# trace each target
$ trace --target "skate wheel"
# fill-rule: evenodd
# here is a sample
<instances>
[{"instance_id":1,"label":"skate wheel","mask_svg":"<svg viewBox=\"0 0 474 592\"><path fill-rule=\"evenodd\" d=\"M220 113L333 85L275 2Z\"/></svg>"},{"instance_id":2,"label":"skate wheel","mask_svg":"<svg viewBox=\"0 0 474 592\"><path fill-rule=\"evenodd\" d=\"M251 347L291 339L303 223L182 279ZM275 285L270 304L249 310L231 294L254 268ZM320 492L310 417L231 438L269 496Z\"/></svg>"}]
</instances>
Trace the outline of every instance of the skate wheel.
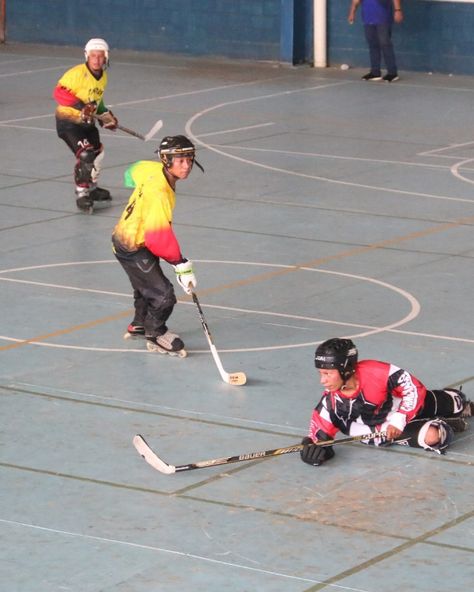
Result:
<instances>
[{"instance_id":1,"label":"skate wheel","mask_svg":"<svg viewBox=\"0 0 474 592\"><path fill-rule=\"evenodd\" d=\"M123 336L124 341L125 340L132 339L133 336L127 331Z\"/></svg>"},{"instance_id":2,"label":"skate wheel","mask_svg":"<svg viewBox=\"0 0 474 592\"><path fill-rule=\"evenodd\" d=\"M177 353L178 357L183 358L187 357L188 354L186 350L184 349L183 349L178 352Z\"/></svg>"}]
</instances>

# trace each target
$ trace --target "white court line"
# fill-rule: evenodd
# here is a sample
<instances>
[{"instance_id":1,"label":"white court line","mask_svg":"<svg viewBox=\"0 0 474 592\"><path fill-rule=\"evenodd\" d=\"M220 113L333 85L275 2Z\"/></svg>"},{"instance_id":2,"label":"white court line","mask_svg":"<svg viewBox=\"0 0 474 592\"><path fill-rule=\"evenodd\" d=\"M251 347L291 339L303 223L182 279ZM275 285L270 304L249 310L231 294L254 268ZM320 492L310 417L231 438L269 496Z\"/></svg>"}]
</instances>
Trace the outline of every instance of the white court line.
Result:
<instances>
[{"instance_id":1,"label":"white court line","mask_svg":"<svg viewBox=\"0 0 474 592\"><path fill-rule=\"evenodd\" d=\"M192 128L197 119L217 109L231 105L276 97L277 96L291 94L291 90L257 97L254 97L223 102L198 112L188 120L185 126L186 135L192 139L195 143L225 157L256 167L293 176L321 181L332 184L361 188L380 192L391 193L401 196L429 198L438 200L474 204L474 199L461 198L395 189L380 186L363 184L335 179L316 175L308 174L260 163L234 155L219 149L212 145L200 140L200 136L193 133ZM322 89L335 84L329 84L308 88L303 90L317 90Z\"/></svg>"},{"instance_id":2,"label":"white court line","mask_svg":"<svg viewBox=\"0 0 474 592\"><path fill-rule=\"evenodd\" d=\"M236 261L204 260L196 260L197 262L230 265L238 265L277 268L327 274L364 281L371 283L398 293L410 303L410 310L406 316L396 322L380 327L372 327L362 326L366 331L345 337L356 338L376 334L387 331L409 322L418 316L421 307L417 300L408 292L381 280L353 274L291 265ZM19 343L27 341L31 345L69 349L116 352L133 351L140 353L148 353L144 350L134 350L126 348L108 348L64 345L41 341L27 340L0 335L0 339ZM291 349L317 345L321 341L311 341L302 343L266 346L252 348L220 349L221 353L264 351L274 351L282 349ZM294 318L300 320L310 320L317 323L316 318L264 311L223 307L225 310L284 318ZM42 265L30 266L26 268L20 268L0 271L0 275L9 272L56 267L68 267L68 262ZM114 263L114 259L85 262L74 262L73 265L80 265L107 264ZM55 287L65 289L81 290L82 288L48 284L48 287ZM15 278L6 278L0 277L0 280L15 282ZM19 283L29 283L31 280L19 280ZM330 321L321 321L333 324L340 324L336 321ZM343 323L343 326L350 326L350 323ZM31 282L39 286L40 282ZM357 329L362 327L358 324Z\"/></svg>"},{"instance_id":3,"label":"white court line","mask_svg":"<svg viewBox=\"0 0 474 592\"><path fill-rule=\"evenodd\" d=\"M21 72L8 73L0 74L0 78L4 78L9 77L26 74L35 74L35 73L48 71L55 70L61 70L65 67L63 66L58 66L54 67L51 67L32 70L20 71ZM0 68L2 64L0 61Z\"/></svg>"},{"instance_id":4,"label":"white court line","mask_svg":"<svg viewBox=\"0 0 474 592\"><path fill-rule=\"evenodd\" d=\"M448 164L418 163L406 161L391 160L349 156L309 152L296 151L276 149L260 148L243 146L242 144L234 145L216 144L217 148L221 148L270 153L278 153L286 155L291 155L307 157L312 157L325 158L335 160L343 160L375 163L413 167L432 168L437 169L448 170L452 167ZM221 132L214 132L203 134L199 134L199 138L231 132L235 130L225 130Z\"/></svg>"},{"instance_id":5,"label":"white court line","mask_svg":"<svg viewBox=\"0 0 474 592\"><path fill-rule=\"evenodd\" d=\"M288 437L295 433L302 433L307 429L307 425L303 426L293 426L286 424L285 425L239 417L229 416L208 412L210 411L203 412L193 409L186 409L145 402L141 400L131 400L123 399L112 396L98 395L79 391L75 391L43 385L23 382L11 382L6 385L11 389L35 389L35 394L52 395L56 394L67 395L100 401L105 401L108 403L121 404L133 407L139 412L145 408L162 413L183 415L181 414L207 419L213 418L219 421L235 422L235 428L254 429L245 425L256 426L269 430L278 429L278 431L289 431Z\"/></svg>"},{"instance_id":6,"label":"white court line","mask_svg":"<svg viewBox=\"0 0 474 592\"><path fill-rule=\"evenodd\" d=\"M432 156L440 157L444 155L437 154L438 152L442 152L466 146L473 145L474 141L466 142L457 144L453 144L439 148L419 153L417 154L420 156L429 156L434 155ZM451 156L445 156L449 158L455 158L454 156L450 157Z\"/></svg>"},{"instance_id":7,"label":"white court line","mask_svg":"<svg viewBox=\"0 0 474 592\"><path fill-rule=\"evenodd\" d=\"M109 104L109 107L120 107L132 105L138 105L150 102L169 99L179 98L179 97L195 95L229 89L236 87L240 87L263 83L277 79L282 79L279 77L272 77L274 78L258 79L242 83L238 83L214 87L210 87L202 89L183 92L167 95L157 96L145 99L139 99L131 101ZM0 125L1 125L50 117L54 117L54 112L52 113L0 121Z\"/></svg>"},{"instance_id":8,"label":"white court line","mask_svg":"<svg viewBox=\"0 0 474 592\"><path fill-rule=\"evenodd\" d=\"M329 320L322 318L242 308L211 304L205 303L204 307L233 312L305 321L369 330L367 333L361 333L351 337L361 337L384 331L400 334L457 342L474 343L474 339L465 338L398 329L396 327L415 319L421 309L419 302L409 293L383 281L368 277L339 272L308 267L298 267L290 265L240 261L203 260L197 259L198 263L206 263L232 265L239 265L253 267L265 267L300 270L342 276L377 284L390 290L397 292L411 303L412 310L405 318L393 324L382 327L345 321ZM0 281L34 285L74 291L95 293L129 298L133 297L129 294L117 292L57 284L1 277L1 274L32 270L83 265L114 264L115 260L98 260L96 261L86 261L46 264L0 270ZM319 341L314 342L252 348L232 349L218 349L223 353L266 351L304 347L311 345L318 345ZM31 344L52 347L99 351L121 351L143 353L143 349L126 349L94 348L37 342ZM26 340L0 335L0 339L16 342L21 342ZM196 353L208 353L208 350L192 350ZM191 302L178 300L180 304L192 305Z\"/></svg>"},{"instance_id":9,"label":"white court line","mask_svg":"<svg viewBox=\"0 0 474 592\"><path fill-rule=\"evenodd\" d=\"M219 565L236 569L274 576L281 578L313 584L318 584L323 583L323 580L317 580L249 566L245 565L221 560L206 556L160 547L110 538L90 535L81 533L44 527L38 525L9 520L0 518L0 522L8 525L27 528L64 536L77 538L133 548L156 552ZM326 587L333 587L342 590L347 590L351 592L369 592L362 589L327 583Z\"/></svg>"},{"instance_id":10,"label":"white court line","mask_svg":"<svg viewBox=\"0 0 474 592\"><path fill-rule=\"evenodd\" d=\"M469 162L474 162L474 158L470 158L465 160L464 160L457 163L452 166L450 170L453 175L454 176L464 182L471 183L469 184L474 184L474 180L468 178L462 175L459 171L460 167L467 168L462 166ZM473 169L469 169L467 170L471 170Z\"/></svg>"},{"instance_id":11,"label":"white court line","mask_svg":"<svg viewBox=\"0 0 474 592\"><path fill-rule=\"evenodd\" d=\"M204 137L232 133L241 131L245 131L258 128L275 125L275 122L270 122L248 126L238 128L221 130L222 131L216 131L202 134L198 137Z\"/></svg>"}]
</instances>

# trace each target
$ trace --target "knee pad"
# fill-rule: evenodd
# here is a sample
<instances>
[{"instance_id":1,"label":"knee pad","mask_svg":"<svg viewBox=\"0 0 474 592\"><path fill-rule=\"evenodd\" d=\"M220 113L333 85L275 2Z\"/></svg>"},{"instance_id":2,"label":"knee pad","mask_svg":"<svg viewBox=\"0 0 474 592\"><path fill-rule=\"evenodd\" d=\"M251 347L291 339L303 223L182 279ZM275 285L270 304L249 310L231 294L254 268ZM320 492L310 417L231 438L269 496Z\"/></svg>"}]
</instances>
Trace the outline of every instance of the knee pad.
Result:
<instances>
[{"instance_id":1,"label":"knee pad","mask_svg":"<svg viewBox=\"0 0 474 592\"><path fill-rule=\"evenodd\" d=\"M74 172L76 185L84 185L92 182L92 175L94 168L94 163L100 151L89 145L89 146L80 149L76 154L77 159Z\"/></svg>"},{"instance_id":2,"label":"knee pad","mask_svg":"<svg viewBox=\"0 0 474 592\"><path fill-rule=\"evenodd\" d=\"M449 424L441 419L433 419L426 421L414 421L407 424L403 434L411 436L410 440L408 442L411 447L417 447L433 451L439 454L445 454L448 447L453 441L454 433ZM437 444L433 445L427 444L425 440L427 433L431 426L438 430L439 440Z\"/></svg>"}]
</instances>

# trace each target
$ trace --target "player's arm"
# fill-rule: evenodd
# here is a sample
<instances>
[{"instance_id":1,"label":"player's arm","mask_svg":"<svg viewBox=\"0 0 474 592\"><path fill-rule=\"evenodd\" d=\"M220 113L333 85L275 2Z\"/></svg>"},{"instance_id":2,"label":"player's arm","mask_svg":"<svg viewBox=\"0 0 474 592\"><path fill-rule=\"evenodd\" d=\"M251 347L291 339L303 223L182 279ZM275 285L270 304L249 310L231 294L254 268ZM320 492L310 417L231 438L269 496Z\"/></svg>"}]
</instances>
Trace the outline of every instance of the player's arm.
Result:
<instances>
[{"instance_id":1,"label":"player's arm","mask_svg":"<svg viewBox=\"0 0 474 592\"><path fill-rule=\"evenodd\" d=\"M166 221L166 209L165 207L158 220L158 224L154 223L152 227L145 232L145 244L148 249L157 256L165 260L174 267L177 281L185 293L190 295L192 290L196 287L197 283L196 277L193 270L193 263L183 256L177 239L173 231L171 222Z\"/></svg>"},{"instance_id":2,"label":"player's arm","mask_svg":"<svg viewBox=\"0 0 474 592\"><path fill-rule=\"evenodd\" d=\"M53 92L53 97L59 105L65 106L72 107L80 111L85 105L82 100L77 97L71 90L63 86L58 84L55 88Z\"/></svg>"},{"instance_id":3,"label":"player's arm","mask_svg":"<svg viewBox=\"0 0 474 592\"><path fill-rule=\"evenodd\" d=\"M402 0L393 0L394 21L396 23L401 23L403 20Z\"/></svg>"},{"instance_id":4,"label":"player's arm","mask_svg":"<svg viewBox=\"0 0 474 592\"><path fill-rule=\"evenodd\" d=\"M182 255L179 243L174 233L171 222L167 218L167 213L160 200L156 198L156 202L152 206L152 210L145 219L145 226L144 231L145 245L154 255L163 259L173 265L180 262L184 259Z\"/></svg>"},{"instance_id":5,"label":"player's arm","mask_svg":"<svg viewBox=\"0 0 474 592\"><path fill-rule=\"evenodd\" d=\"M387 430L387 438L392 439L398 437L403 431L407 423L413 419L423 404L426 394L426 387L415 377L405 370L392 365L390 366L387 389L392 395L401 399L400 404L397 410L389 415L389 426Z\"/></svg>"},{"instance_id":6,"label":"player's arm","mask_svg":"<svg viewBox=\"0 0 474 592\"><path fill-rule=\"evenodd\" d=\"M57 85L53 92L53 97L59 105L64 106L71 107L77 111L78 122L81 121L88 124L92 124L94 120L94 116L97 108L95 103L85 103L70 90L62 85Z\"/></svg>"},{"instance_id":7,"label":"player's arm","mask_svg":"<svg viewBox=\"0 0 474 592\"><path fill-rule=\"evenodd\" d=\"M359 6L360 2L360 0L352 0L349 10L348 16L348 20L349 24L353 24L353 23L355 19L356 12Z\"/></svg>"},{"instance_id":8,"label":"player's arm","mask_svg":"<svg viewBox=\"0 0 474 592\"><path fill-rule=\"evenodd\" d=\"M318 466L334 457L335 453L332 446L321 447L316 445L316 443L331 440L333 440L338 431L337 427L333 425L330 419L326 404L325 395L313 411L311 419L309 433L307 437L303 438L302 443L304 447L300 454L302 461L313 466Z\"/></svg>"}]
</instances>

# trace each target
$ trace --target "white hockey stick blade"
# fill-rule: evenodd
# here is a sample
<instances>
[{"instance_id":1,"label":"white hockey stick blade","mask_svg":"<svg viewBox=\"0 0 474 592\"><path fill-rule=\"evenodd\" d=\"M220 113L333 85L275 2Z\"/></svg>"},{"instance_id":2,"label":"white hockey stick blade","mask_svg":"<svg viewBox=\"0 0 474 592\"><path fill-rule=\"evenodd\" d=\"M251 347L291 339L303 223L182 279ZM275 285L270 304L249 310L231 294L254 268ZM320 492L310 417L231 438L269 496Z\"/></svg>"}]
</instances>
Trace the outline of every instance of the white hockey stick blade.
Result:
<instances>
[{"instance_id":1,"label":"white hockey stick blade","mask_svg":"<svg viewBox=\"0 0 474 592\"><path fill-rule=\"evenodd\" d=\"M148 141L152 139L157 132L161 129L163 125L163 121L162 120L158 120L150 130L144 137L144 141Z\"/></svg>"},{"instance_id":2,"label":"white hockey stick blade","mask_svg":"<svg viewBox=\"0 0 474 592\"><path fill-rule=\"evenodd\" d=\"M237 386L241 386L246 384L247 380L245 373L241 372L237 372L233 373L227 373L226 382L229 384Z\"/></svg>"},{"instance_id":3,"label":"white hockey stick blade","mask_svg":"<svg viewBox=\"0 0 474 592\"><path fill-rule=\"evenodd\" d=\"M133 444L137 451L144 459L150 465L157 470L165 474L172 474L176 472L175 466L168 464L159 458L153 451L149 446L145 440L141 435L137 434L133 439Z\"/></svg>"},{"instance_id":4,"label":"white hockey stick blade","mask_svg":"<svg viewBox=\"0 0 474 592\"><path fill-rule=\"evenodd\" d=\"M210 348L212 354L217 367L222 378L226 383L237 386L246 385L247 378L244 372L227 373L224 369L216 348L212 342L208 340Z\"/></svg>"}]
</instances>

